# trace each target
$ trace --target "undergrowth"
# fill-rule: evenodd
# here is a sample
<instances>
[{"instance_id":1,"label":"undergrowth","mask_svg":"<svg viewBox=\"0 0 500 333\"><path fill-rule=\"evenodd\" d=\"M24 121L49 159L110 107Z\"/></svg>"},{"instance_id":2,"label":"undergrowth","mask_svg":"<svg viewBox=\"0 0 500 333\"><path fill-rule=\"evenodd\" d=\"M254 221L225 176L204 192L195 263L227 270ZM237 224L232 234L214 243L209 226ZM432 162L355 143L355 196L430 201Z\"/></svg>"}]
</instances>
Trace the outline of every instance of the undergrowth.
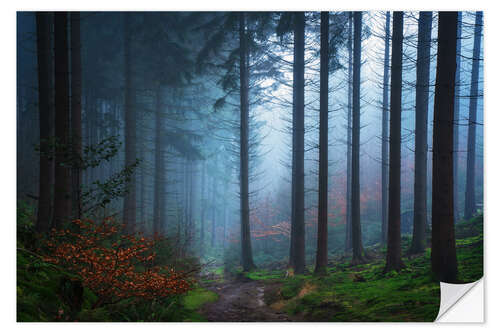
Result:
<instances>
[{"instance_id":1,"label":"undergrowth","mask_svg":"<svg viewBox=\"0 0 500 333\"><path fill-rule=\"evenodd\" d=\"M202 321L206 319L198 313L198 309L207 302L215 301L218 297L215 293L196 286L186 294L174 295L152 299L146 299L139 297L131 297L112 304L107 304L94 308L97 297L91 290L74 282L79 281L79 277L68 272L63 267L44 261L38 252L36 244L40 244L41 238L37 236L33 228L34 222L33 208L21 202L18 206L17 218L17 322L26 322L83 321L88 322L155 322L178 321ZM75 302L76 298L82 302Z\"/></svg>"}]
</instances>

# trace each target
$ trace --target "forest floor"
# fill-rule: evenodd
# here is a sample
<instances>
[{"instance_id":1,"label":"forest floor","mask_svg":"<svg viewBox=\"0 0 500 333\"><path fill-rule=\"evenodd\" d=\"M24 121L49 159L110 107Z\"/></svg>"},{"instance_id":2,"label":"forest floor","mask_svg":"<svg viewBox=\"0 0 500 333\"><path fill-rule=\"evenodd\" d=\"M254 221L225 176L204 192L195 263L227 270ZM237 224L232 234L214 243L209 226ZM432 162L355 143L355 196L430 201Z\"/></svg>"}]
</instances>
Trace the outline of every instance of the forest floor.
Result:
<instances>
[{"instance_id":1,"label":"forest floor","mask_svg":"<svg viewBox=\"0 0 500 333\"><path fill-rule=\"evenodd\" d=\"M358 321L368 322L379 321L433 321L438 314L440 302L440 291L439 282L433 278L430 266L430 248L420 255L403 258L406 267L399 272L383 273L385 262L385 248L378 246L366 248L372 258L366 263L353 266L349 255L341 254L331 255L326 276L317 276L310 273L302 275L287 276L283 263L268 265L268 269L259 269L246 273L235 267L225 270L223 266L211 266L188 293L152 302L145 299L127 299L114 304L93 308L97 297L87 288L83 288L83 303L81 309L72 310L73 290L61 282L75 277L71 274L42 260L23 248L32 241L24 235L31 235L32 231L23 232L25 224L18 223L17 280L17 320L23 322L70 321L89 321L93 322L122 321L202 321L236 322L331 321L345 322ZM468 221L458 223L455 227L459 282L464 283L476 281L483 276L483 217L480 215ZM407 251L412 237L404 235L402 239L403 253ZM21 211L18 215L18 221L28 220ZM313 267L308 267L309 271L313 272Z\"/></svg>"},{"instance_id":2,"label":"forest floor","mask_svg":"<svg viewBox=\"0 0 500 333\"><path fill-rule=\"evenodd\" d=\"M218 294L218 300L214 302L205 304L201 309L201 313L208 321L215 322L273 322L292 321L289 315L281 311L277 311L266 304L264 300L265 290L269 285L262 282L249 279L244 281L240 279L228 283L222 282L217 282L205 288Z\"/></svg>"},{"instance_id":3,"label":"forest floor","mask_svg":"<svg viewBox=\"0 0 500 333\"><path fill-rule=\"evenodd\" d=\"M367 248L371 258L367 263L353 266L349 256L339 255L330 259L327 276L317 276L308 274L286 277L284 270L259 269L248 273L225 274L222 267L213 269L208 279L202 279L200 287L215 296L197 309L206 321L362 321L398 321L409 322L434 321L439 311L440 301L440 283L433 278L430 268L430 247L422 254L414 256L404 256L405 268L399 272L383 273L385 262L385 249L381 247ZM474 282L483 276L483 226L482 215L471 220L459 223L456 227L458 270L460 283ZM403 254L410 245L411 238L406 236L403 239Z\"/></svg>"}]
</instances>

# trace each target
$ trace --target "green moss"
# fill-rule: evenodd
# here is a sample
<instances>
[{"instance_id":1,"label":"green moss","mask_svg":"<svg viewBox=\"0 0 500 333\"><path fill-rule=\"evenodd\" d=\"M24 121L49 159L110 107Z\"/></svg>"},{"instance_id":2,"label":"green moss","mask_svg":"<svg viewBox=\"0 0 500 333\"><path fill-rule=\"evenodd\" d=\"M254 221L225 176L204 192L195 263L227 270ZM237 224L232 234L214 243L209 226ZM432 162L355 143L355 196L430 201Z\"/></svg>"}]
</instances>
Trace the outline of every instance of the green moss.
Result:
<instances>
[{"instance_id":1,"label":"green moss","mask_svg":"<svg viewBox=\"0 0 500 333\"><path fill-rule=\"evenodd\" d=\"M366 264L354 266L349 265L348 259L342 258L328 269L328 275L323 277L305 275L288 279L281 279L281 299L286 302L285 310L291 315L299 315L310 321L433 321L438 314L440 302L440 289L439 282L432 279L430 264L430 248L424 254L404 260L406 268L398 272L383 274L385 261L383 253L374 252L376 259ZM469 282L479 279L483 273L483 249L482 216L471 220L457 224L457 234L461 236L456 242L460 281ZM313 286L303 297L299 297L300 292L306 283ZM404 238L403 247L409 247L410 238Z\"/></svg>"},{"instance_id":2,"label":"green moss","mask_svg":"<svg viewBox=\"0 0 500 333\"><path fill-rule=\"evenodd\" d=\"M278 279L284 277L285 273L283 271L277 270L270 271L259 269L261 270L256 270L249 272L245 273L245 276L250 279L255 280L271 280Z\"/></svg>"},{"instance_id":3,"label":"green moss","mask_svg":"<svg viewBox=\"0 0 500 333\"><path fill-rule=\"evenodd\" d=\"M223 266L220 266L216 267L211 267L206 270L207 272L215 275L221 277L223 277L224 273L224 268Z\"/></svg>"},{"instance_id":4,"label":"green moss","mask_svg":"<svg viewBox=\"0 0 500 333\"><path fill-rule=\"evenodd\" d=\"M281 289L281 295L285 300L290 299L296 296L297 296L304 284L305 279L301 277L295 277L287 279L286 279L282 288Z\"/></svg>"},{"instance_id":5,"label":"green moss","mask_svg":"<svg viewBox=\"0 0 500 333\"><path fill-rule=\"evenodd\" d=\"M214 292L202 288L198 288L188 292L183 298L183 304L187 310L196 310L200 308L203 304L217 301L218 295Z\"/></svg>"},{"instance_id":6,"label":"green moss","mask_svg":"<svg viewBox=\"0 0 500 333\"><path fill-rule=\"evenodd\" d=\"M483 213L471 219L458 222L455 227L455 235L457 239L461 239L473 236L482 235L483 233Z\"/></svg>"}]
</instances>

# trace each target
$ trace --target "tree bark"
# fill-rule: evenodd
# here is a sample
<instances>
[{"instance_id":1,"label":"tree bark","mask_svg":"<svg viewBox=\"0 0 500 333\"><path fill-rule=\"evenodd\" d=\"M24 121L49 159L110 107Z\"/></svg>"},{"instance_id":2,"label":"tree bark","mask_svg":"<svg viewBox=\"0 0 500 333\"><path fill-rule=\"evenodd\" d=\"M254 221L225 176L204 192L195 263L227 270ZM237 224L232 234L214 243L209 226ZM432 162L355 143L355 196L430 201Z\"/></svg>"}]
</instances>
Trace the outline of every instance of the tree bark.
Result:
<instances>
[{"instance_id":1,"label":"tree bark","mask_svg":"<svg viewBox=\"0 0 500 333\"><path fill-rule=\"evenodd\" d=\"M456 59L457 29L457 12L439 12L438 35L438 48L436 78L436 88L434 106L433 147L432 192L432 244L431 253L432 271L440 281L451 283L456 282L457 274L457 265L453 211L453 125Z\"/></svg>"},{"instance_id":2,"label":"tree bark","mask_svg":"<svg viewBox=\"0 0 500 333\"><path fill-rule=\"evenodd\" d=\"M476 211L475 182L476 137L476 124L477 112L478 90L479 63L481 44L482 16L482 12L476 12L474 35L472 70L470 92L469 116L468 129L467 162L466 189L465 200L464 219L469 219L473 217Z\"/></svg>"},{"instance_id":3,"label":"tree bark","mask_svg":"<svg viewBox=\"0 0 500 333\"><path fill-rule=\"evenodd\" d=\"M188 235L189 215L189 209L190 203L189 198L189 189L190 191L189 182L189 176L188 178L189 170L189 161L185 157L183 167L183 183L184 207L184 215L183 213L184 221L183 225L184 237L184 253L186 253L188 241Z\"/></svg>"},{"instance_id":4,"label":"tree bark","mask_svg":"<svg viewBox=\"0 0 500 333\"><path fill-rule=\"evenodd\" d=\"M193 160L189 159L186 159L185 172L185 182L184 186L185 192L185 203L186 201L185 210L185 217L186 215L184 232L185 238L185 253L187 254L190 252L191 248L192 233L191 232L193 205L193 198L192 193L193 189L192 184L193 164Z\"/></svg>"},{"instance_id":5,"label":"tree bark","mask_svg":"<svg viewBox=\"0 0 500 333\"><path fill-rule=\"evenodd\" d=\"M349 12L348 37L348 88L347 122L347 158L346 187L347 185L346 194L346 228L345 251L350 251L352 248L352 221L351 196L352 170L352 87L352 77L353 67L352 60L353 56L352 43L352 25L353 17L352 12Z\"/></svg>"},{"instance_id":6,"label":"tree bark","mask_svg":"<svg viewBox=\"0 0 500 333\"><path fill-rule=\"evenodd\" d=\"M462 12L458 11L457 43L456 66L455 84L454 119L454 133L453 144L454 150L453 159L454 199L454 218L455 222L460 219L459 208L459 191L458 172L459 164L458 166L459 145L459 138L460 104L460 100L461 56L462 22Z\"/></svg>"},{"instance_id":7,"label":"tree bark","mask_svg":"<svg viewBox=\"0 0 500 333\"><path fill-rule=\"evenodd\" d=\"M216 241L216 211L217 207L216 206L217 198L216 194L217 190L217 180L215 176L212 179L213 183L212 184L212 208L211 229L211 248L215 247Z\"/></svg>"},{"instance_id":8,"label":"tree bark","mask_svg":"<svg viewBox=\"0 0 500 333\"><path fill-rule=\"evenodd\" d=\"M138 214L139 218L139 225L138 229L142 232L146 233L146 225L145 221L146 211L146 180L147 176L146 175L145 168L141 167L138 171L140 171L140 175L139 179L140 185L139 197L140 197L138 206L139 210ZM143 149L139 149L139 158L144 161L145 155ZM138 132L138 138L142 138L142 133ZM140 147L142 144L142 140L138 143ZM154 230L154 225L153 228Z\"/></svg>"},{"instance_id":9,"label":"tree bark","mask_svg":"<svg viewBox=\"0 0 500 333\"><path fill-rule=\"evenodd\" d=\"M72 210L71 195L71 171L68 165L70 150L70 112L69 89L68 20L68 12L56 12L54 15L55 37L55 134L59 148L56 150L55 163L54 224L55 228L60 228L70 219Z\"/></svg>"},{"instance_id":10,"label":"tree bark","mask_svg":"<svg viewBox=\"0 0 500 333\"><path fill-rule=\"evenodd\" d=\"M161 96L161 87L158 86L156 94L156 105L155 138L155 180L154 185L153 230L154 234L163 235L165 230L164 229L165 220L164 195L165 177L164 173L165 169L163 149L162 145L163 123Z\"/></svg>"},{"instance_id":11,"label":"tree bark","mask_svg":"<svg viewBox=\"0 0 500 333\"><path fill-rule=\"evenodd\" d=\"M228 173L226 173L224 181L224 192L223 199L224 197L223 212L223 231L222 235L223 249L227 248L226 247L226 239L227 219L227 195L228 189L227 191L228 185L228 179L227 177ZM229 172L230 174L230 170L228 170Z\"/></svg>"},{"instance_id":12,"label":"tree bark","mask_svg":"<svg viewBox=\"0 0 500 333\"><path fill-rule=\"evenodd\" d=\"M361 41L362 19L362 12L358 11L354 13L354 21L353 70L353 106L352 151L352 184L351 196L352 220L353 264L357 264L364 261L363 252L360 213L360 125L360 78L361 56Z\"/></svg>"},{"instance_id":13,"label":"tree bark","mask_svg":"<svg viewBox=\"0 0 500 333\"><path fill-rule=\"evenodd\" d=\"M326 269L328 261L328 164L328 81L329 43L329 12L321 12L321 35L320 64L320 100L319 159L319 177L318 212L318 225L316 263L315 274L326 274Z\"/></svg>"},{"instance_id":14,"label":"tree bark","mask_svg":"<svg viewBox=\"0 0 500 333\"><path fill-rule=\"evenodd\" d=\"M392 49L391 66L390 120L390 134L389 187L388 218L388 228L387 249L386 264L384 272L395 270L398 271L404 267L401 257L401 233L400 222L401 218L400 205L401 183L401 103L402 81L402 59L403 37L403 12L394 12L393 19Z\"/></svg>"},{"instance_id":15,"label":"tree bark","mask_svg":"<svg viewBox=\"0 0 500 333\"><path fill-rule=\"evenodd\" d=\"M200 198L201 202L200 217L200 255L203 255L204 251L205 229L205 213L206 201L205 192L206 170L206 160L203 160L202 174L201 185L201 193Z\"/></svg>"},{"instance_id":16,"label":"tree bark","mask_svg":"<svg viewBox=\"0 0 500 333\"><path fill-rule=\"evenodd\" d=\"M387 243L387 230L388 208L388 183L389 161L388 163L389 155L389 138L388 140L389 132L389 82L390 40L391 36L390 27L390 12L386 12L385 39L384 67L383 88L382 124L382 164L381 168L382 174L381 178L382 204L382 213L381 236L382 245Z\"/></svg>"},{"instance_id":17,"label":"tree bark","mask_svg":"<svg viewBox=\"0 0 500 333\"><path fill-rule=\"evenodd\" d=\"M248 271L255 268L252 255L251 239L249 213L249 149L248 145L249 135L249 79L247 37L245 25L245 13L241 12L239 18L239 38L240 48L239 52L240 78L240 203L241 225L241 253L243 270Z\"/></svg>"},{"instance_id":18,"label":"tree bark","mask_svg":"<svg viewBox=\"0 0 500 333\"><path fill-rule=\"evenodd\" d=\"M49 137L55 138L55 75L54 50L55 46L54 25L54 14L53 12L49 14L50 47L49 52L48 70L49 76L49 110L50 128ZM50 220L53 225L53 213L54 211L53 202L55 187L55 158L52 158L49 163L50 163L50 171L48 181L50 185L50 193L51 197L50 202Z\"/></svg>"},{"instance_id":19,"label":"tree bark","mask_svg":"<svg viewBox=\"0 0 500 333\"><path fill-rule=\"evenodd\" d=\"M432 12L420 12L419 16L418 31L417 62L416 95L415 120L415 165L414 188L414 203L413 232L412 243L408 253L412 254L421 253L425 251L425 232L427 224L427 159L428 145L427 143L429 83L430 69L430 55L432 24Z\"/></svg>"},{"instance_id":20,"label":"tree bark","mask_svg":"<svg viewBox=\"0 0 500 333\"><path fill-rule=\"evenodd\" d=\"M294 14L294 61L293 65L294 77L293 88L294 86L294 116L295 138L293 147L295 162L295 174L291 176L294 178L294 201L292 207L294 219L294 236L292 236L293 248L293 253L292 266L296 274L303 274L305 271L305 236L304 205L304 135L305 131L304 124L304 49L305 21L305 16L304 12L298 12Z\"/></svg>"},{"instance_id":21,"label":"tree bark","mask_svg":"<svg viewBox=\"0 0 500 333\"><path fill-rule=\"evenodd\" d=\"M39 195L36 230L41 233L45 233L50 229L51 191L51 185L50 181L52 170L51 165L51 161L48 155L48 141L51 135L50 130L50 91L50 74L49 70L50 54L50 14L38 12L36 14L37 41L38 88L39 117L40 137L40 157L39 180Z\"/></svg>"},{"instance_id":22,"label":"tree bark","mask_svg":"<svg viewBox=\"0 0 500 333\"><path fill-rule=\"evenodd\" d=\"M73 208L74 216L77 219L81 218L82 210L81 204L82 166L82 108L81 101L82 89L81 66L80 19L80 12L73 12L70 14L71 24L71 120L73 156L74 161L72 171Z\"/></svg>"},{"instance_id":23,"label":"tree bark","mask_svg":"<svg viewBox=\"0 0 500 333\"><path fill-rule=\"evenodd\" d=\"M196 164L194 160L191 160L189 177L190 191L190 197L189 199L190 203L189 210L190 208L189 217L188 243L188 250L190 254L194 254L193 248L194 240L194 235L195 235L194 231L195 225L194 227L195 222L194 213L196 210L196 204L197 200L195 198L195 190L194 192L195 185L194 181L195 181Z\"/></svg>"},{"instance_id":24,"label":"tree bark","mask_svg":"<svg viewBox=\"0 0 500 333\"><path fill-rule=\"evenodd\" d=\"M124 54L125 76L125 163L126 168L136 162L136 116L134 108L134 94L132 87L131 50L131 39L132 35L131 26L131 13L124 13L125 36L124 37ZM135 174L133 174L128 185L128 193L124 196L123 218L125 226L126 233L134 233L136 226L136 185Z\"/></svg>"}]
</instances>

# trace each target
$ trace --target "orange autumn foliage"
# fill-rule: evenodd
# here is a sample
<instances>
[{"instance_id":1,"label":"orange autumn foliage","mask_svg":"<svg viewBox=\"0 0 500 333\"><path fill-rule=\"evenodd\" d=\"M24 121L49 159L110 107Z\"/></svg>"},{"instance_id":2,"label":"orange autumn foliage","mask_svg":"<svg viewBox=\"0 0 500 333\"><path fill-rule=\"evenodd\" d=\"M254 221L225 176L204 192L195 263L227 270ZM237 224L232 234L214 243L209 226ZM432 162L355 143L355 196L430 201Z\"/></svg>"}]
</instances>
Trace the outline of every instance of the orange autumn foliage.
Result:
<instances>
[{"instance_id":1,"label":"orange autumn foliage","mask_svg":"<svg viewBox=\"0 0 500 333\"><path fill-rule=\"evenodd\" d=\"M98 302L93 307L130 297L138 297L149 299L184 293L188 291L190 287L187 277L168 267L155 265L156 254L154 249L157 238L149 238L139 235L122 235L120 232L122 228L109 218L98 224L91 220L74 220L70 230L52 230L52 234L47 243L49 254L44 260L61 266L80 277L82 284L92 290L98 297Z\"/></svg>"}]
</instances>

